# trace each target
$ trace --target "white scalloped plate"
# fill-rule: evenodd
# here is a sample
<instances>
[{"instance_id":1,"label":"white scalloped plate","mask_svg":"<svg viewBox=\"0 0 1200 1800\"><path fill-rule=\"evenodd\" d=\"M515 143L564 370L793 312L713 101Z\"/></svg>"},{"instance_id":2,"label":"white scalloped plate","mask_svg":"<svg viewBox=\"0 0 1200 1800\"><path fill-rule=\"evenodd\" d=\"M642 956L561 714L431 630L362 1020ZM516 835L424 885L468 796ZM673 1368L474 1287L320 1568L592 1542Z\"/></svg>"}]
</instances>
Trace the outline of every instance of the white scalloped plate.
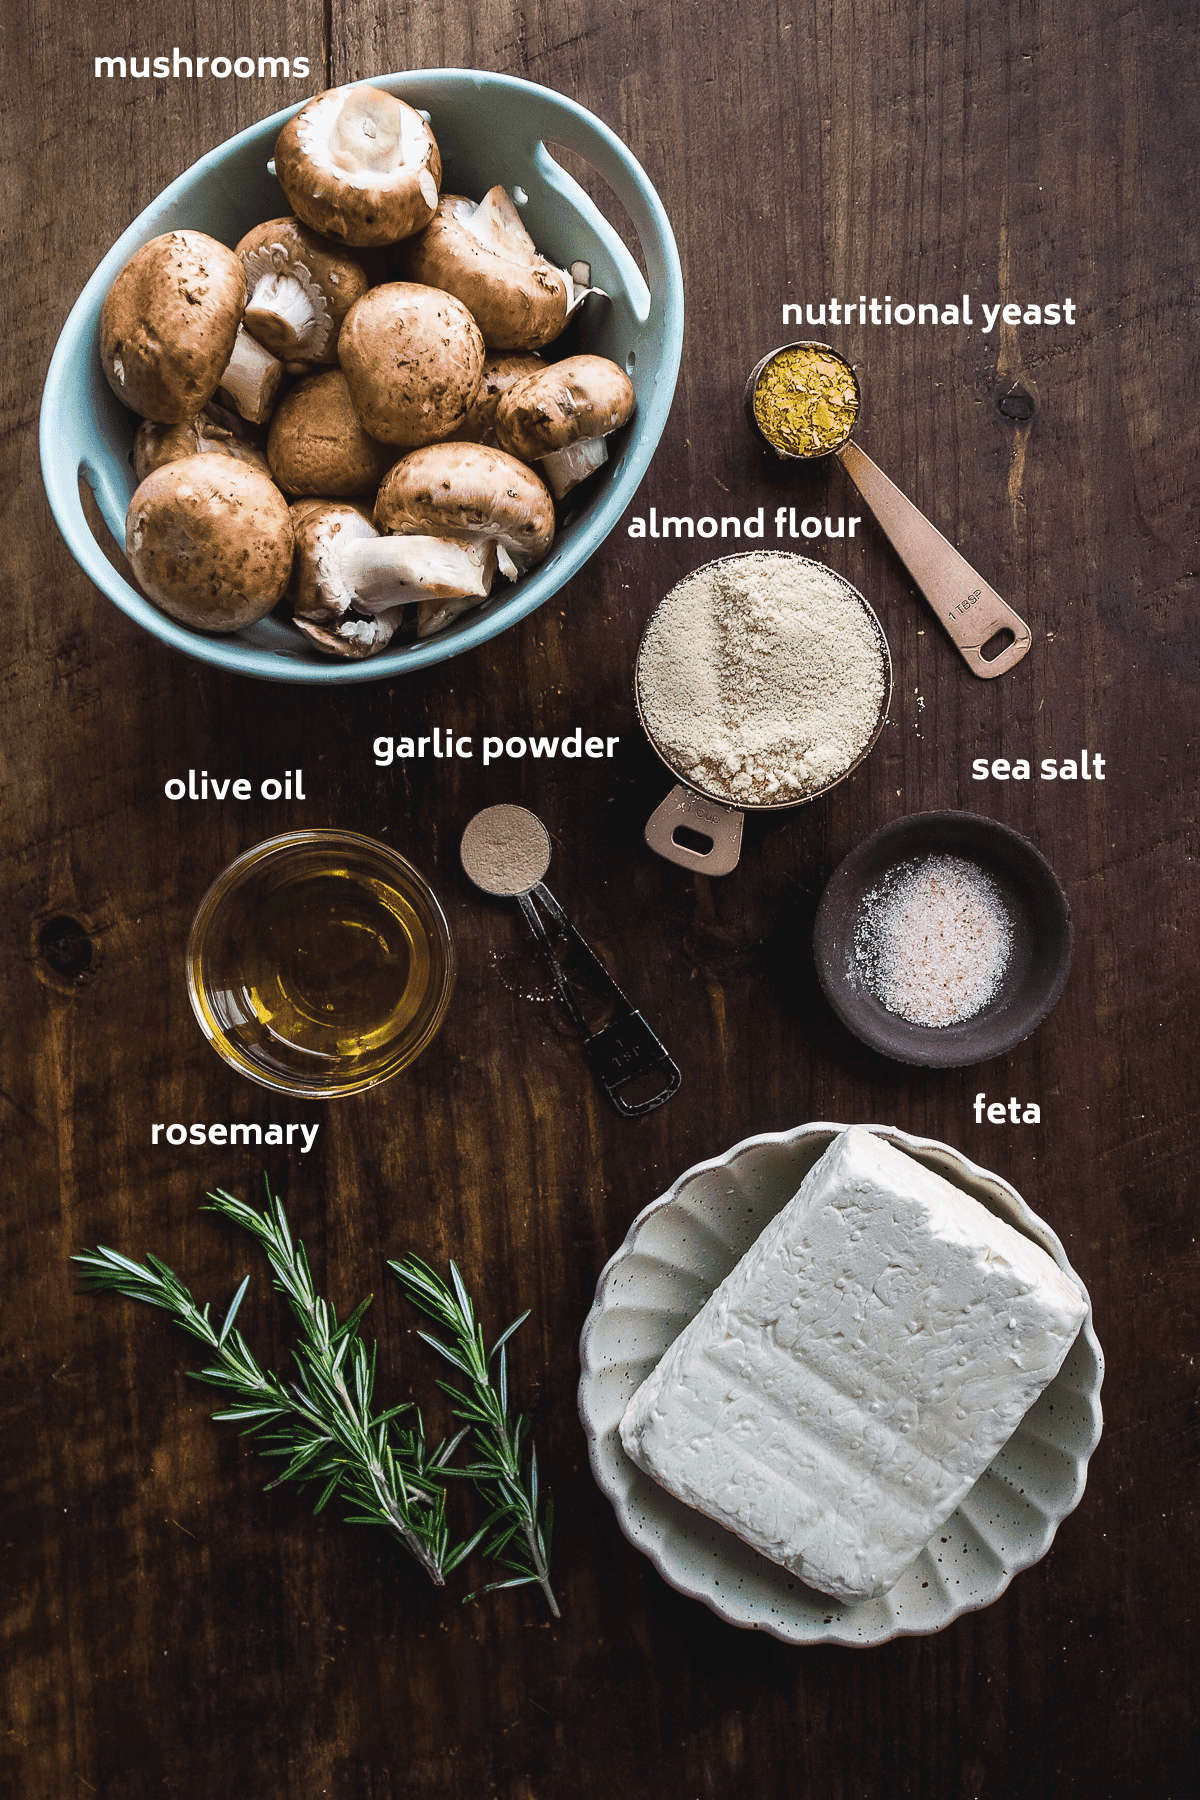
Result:
<instances>
[{"instance_id":1,"label":"white scalloped plate","mask_svg":"<svg viewBox=\"0 0 1200 1800\"><path fill-rule=\"evenodd\" d=\"M845 1606L828 1599L667 1493L628 1459L619 1441L618 1425L632 1393L769 1221L791 1199L806 1174L842 1126L818 1123L745 1140L721 1157L688 1170L666 1194L642 1211L600 1277L596 1298L582 1333L579 1405L595 1479L613 1503L622 1531L677 1590L703 1601L730 1624L764 1630L790 1643L876 1644L898 1635L929 1633L999 1597L1015 1574L1046 1555L1058 1525L1077 1505L1084 1491L1088 1461L1100 1438L1103 1359L1090 1312L1062 1368L945 1525L886 1596ZM945 1145L886 1127L869 1126L1035 1240L1078 1282L1058 1238L1009 1185Z\"/></svg>"}]
</instances>

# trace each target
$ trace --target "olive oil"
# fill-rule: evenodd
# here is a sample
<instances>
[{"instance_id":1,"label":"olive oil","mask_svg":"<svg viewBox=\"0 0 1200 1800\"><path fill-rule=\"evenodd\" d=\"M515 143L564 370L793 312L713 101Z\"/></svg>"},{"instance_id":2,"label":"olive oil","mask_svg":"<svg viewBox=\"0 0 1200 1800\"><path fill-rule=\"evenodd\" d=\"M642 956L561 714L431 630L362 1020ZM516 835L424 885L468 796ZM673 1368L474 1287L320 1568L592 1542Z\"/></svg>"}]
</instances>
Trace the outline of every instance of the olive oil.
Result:
<instances>
[{"instance_id":1,"label":"olive oil","mask_svg":"<svg viewBox=\"0 0 1200 1800\"><path fill-rule=\"evenodd\" d=\"M194 924L189 956L190 987L197 1016L219 1052L253 1078L290 1092L339 1093L369 1087L414 1059L440 1024L452 984L453 958L441 908L414 869L385 847L348 834L309 833L274 840L231 866L207 897Z\"/></svg>"},{"instance_id":2,"label":"olive oil","mask_svg":"<svg viewBox=\"0 0 1200 1800\"><path fill-rule=\"evenodd\" d=\"M246 919L241 958L241 981L249 1008L272 1037L307 1054L345 1061L375 1050L401 1033L417 1012L428 988L431 969L428 941L419 919L405 897L379 880L361 878L344 868L285 882L265 897L259 909Z\"/></svg>"}]
</instances>

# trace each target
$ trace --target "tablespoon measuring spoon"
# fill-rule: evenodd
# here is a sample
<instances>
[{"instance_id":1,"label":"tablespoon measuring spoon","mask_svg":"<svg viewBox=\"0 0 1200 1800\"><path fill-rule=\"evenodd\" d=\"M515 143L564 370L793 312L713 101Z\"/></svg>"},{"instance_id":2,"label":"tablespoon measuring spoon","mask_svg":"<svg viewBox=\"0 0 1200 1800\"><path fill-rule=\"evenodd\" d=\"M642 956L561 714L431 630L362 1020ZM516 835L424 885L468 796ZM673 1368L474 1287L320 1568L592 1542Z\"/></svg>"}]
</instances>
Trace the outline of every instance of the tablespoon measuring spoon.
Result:
<instances>
[{"instance_id":1,"label":"tablespoon measuring spoon","mask_svg":"<svg viewBox=\"0 0 1200 1800\"><path fill-rule=\"evenodd\" d=\"M745 401L747 416L755 432L782 461L809 462L831 455L837 458L973 673L990 680L1010 670L1027 654L1033 640L1030 628L850 437L858 416L861 394L852 364L826 344L802 341L774 349L753 368L747 383ZM837 363L849 384L842 392L850 419L840 440L801 454L776 443L766 430L755 406L756 389L771 364L793 351L818 352ZM985 658L981 652L998 633L1012 638L995 656Z\"/></svg>"},{"instance_id":2,"label":"tablespoon measuring spoon","mask_svg":"<svg viewBox=\"0 0 1200 1800\"><path fill-rule=\"evenodd\" d=\"M664 1103L680 1088L680 1071L639 1010L634 1008L543 883L552 856L549 834L537 816L523 807L504 803L484 809L468 823L460 844L460 859L465 873L479 889L496 897L516 899L549 964L562 1005L581 1036L592 1070L616 1110L625 1117L641 1116ZM597 1030L589 1027L581 1002L581 988L613 1015ZM628 1100L621 1090L652 1077L661 1077L661 1086L647 1098ZM574 974L570 973L560 955L560 945L573 962Z\"/></svg>"}]
</instances>

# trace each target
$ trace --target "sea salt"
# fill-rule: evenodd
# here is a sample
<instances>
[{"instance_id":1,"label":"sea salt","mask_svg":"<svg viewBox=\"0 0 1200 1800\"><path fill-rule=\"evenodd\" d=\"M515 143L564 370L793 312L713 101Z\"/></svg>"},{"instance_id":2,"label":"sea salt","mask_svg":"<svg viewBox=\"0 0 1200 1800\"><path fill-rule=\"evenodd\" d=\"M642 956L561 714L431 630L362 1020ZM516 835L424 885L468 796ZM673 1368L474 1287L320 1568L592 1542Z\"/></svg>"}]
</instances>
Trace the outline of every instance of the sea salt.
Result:
<instances>
[{"instance_id":1,"label":"sea salt","mask_svg":"<svg viewBox=\"0 0 1200 1800\"><path fill-rule=\"evenodd\" d=\"M997 884L985 870L964 858L948 855L929 855L901 863L886 873L864 896L855 930L854 953L861 979L887 1010L917 1025L948 1026L975 1016L996 994L1008 965L1012 944L1012 927Z\"/></svg>"}]
</instances>

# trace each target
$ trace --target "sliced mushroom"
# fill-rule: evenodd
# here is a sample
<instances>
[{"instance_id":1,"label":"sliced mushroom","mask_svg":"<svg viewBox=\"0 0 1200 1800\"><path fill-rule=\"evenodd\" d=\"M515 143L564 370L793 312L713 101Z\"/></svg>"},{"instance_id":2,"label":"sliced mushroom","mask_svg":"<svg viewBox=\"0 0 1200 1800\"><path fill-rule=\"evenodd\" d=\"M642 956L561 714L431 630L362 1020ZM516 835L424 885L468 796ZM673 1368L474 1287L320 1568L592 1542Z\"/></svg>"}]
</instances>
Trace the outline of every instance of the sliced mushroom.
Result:
<instances>
[{"instance_id":1,"label":"sliced mushroom","mask_svg":"<svg viewBox=\"0 0 1200 1800\"><path fill-rule=\"evenodd\" d=\"M445 438L461 424L477 394L483 374L484 348L479 329L467 308L449 294L412 283L396 282L373 288L351 308L342 325L337 351L355 409L366 432L383 442L412 449Z\"/></svg>"},{"instance_id":2,"label":"sliced mushroom","mask_svg":"<svg viewBox=\"0 0 1200 1800\"><path fill-rule=\"evenodd\" d=\"M293 552L293 533L286 500L270 479L231 457L202 454L165 464L148 475L132 496L126 519L126 553L141 587L158 606L184 624L212 632L233 632L266 615L281 597L289 581Z\"/></svg>"},{"instance_id":3,"label":"sliced mushroom","mask_svg":"<svg viewBox=\"0 0 1200 1800\"><path fill-rule=\"evenodd\" d=\"M604 439L628 421L635 409L634 389L623 371L607 358L580 354L558 362L516 384L501 398L494 423L500 446L529 463L537 461L558 500L608 459Z\"/></svg>"},{"instance_id":4,"label":"sliced mushroom","mask_svg":"<svg viewBox=\"0 0 1200 1800\"><path fill-rule=\"evenodd\" d=\"M442 196L432 222L405 247L406 272L414 279L453 294L466 305L478 323L489 350L538 350L557 338L589 289L576 283L571 272L558 268L539 253L505 188L496 185L478 205L462 195Z\"/></svg>"},{"instance_id":5,"label":"sliced mushroom","mask_svg":"<svg viewBox=\"0 0 1200 1800\"><path fill-rule=\"evenodd\" d=\"M248 296L243 324L256 340L285 363L335 363L337 335L346 312L370 285L362 263L350 255L344 246L313 231L295 217L272 220L254 228L236 247L246 273Z\"/></svg>"},{"instance_id":6,"label":"sliced mushroom","mask_svg":"<svg viewBox=\"0 0 1200 1800\"><path fill-rule=\"evenodd\" d=\"M220 378L219 391L229 399L242 417L257 425L269 422L285 372L283 364L239 325L231 357Z\"/></svg>"},{"instance_id":7,"label":"sliced mushroom","mask_svg":"<svg viewBox=\"0 0 1200 1800\"><path fill-rule=\"evenodd\" d=\"M424 227L436 210L441 174L440 156L430 127L414 109L375 86L361 85L330 89L308 102L284 127L275 143L275 171L294 212L311 228L355 247L396 243Z\"/></svg>"},{"instance_id":8,"label":"sliced mushroom","mask_svg":"<svg viewBox=\"0 0 1200 1800\"><path fill-rule=\"evenodd\" d=\"M545 485L529 467L499 449L474 444L446 443L420 448L396 463L383 480L376 501L374 520L380 530L408 536L448 537L471 542L490 541L495 544L498 567L511 580L541 561L550 550L555 528L553 501Z\"/></svg>"},{"instance_id":9,"label":"sliced mushroom","mask_svg":"<svg viewBox=\"0 0 1200 1800\"><path fill-rule=\"evenodd\" d=\"M271 472L266 456L252 444L217 424L203 412L181 424L163 425L151 420L144 420L136 433L134 444L134 462L139 483L155 469L167 463L198 454L214 453L237 458L271 480Z\"/></svg>"},{"instance_id":10,"label":"sliced mushroom","mask_svg":"<svg viewBox=\"0 0 1200 1800\"><path fill-rule=\"evenodd\" d=\"M395 459L395 451L373 439L363 428L352 404L346 377L339 368L308 375L283 399L273 418L266 451L273 475L284 492L292 496L320 496L342 498L373 495L390 463Z\"/></svg>"},{"instance_id":11,"label":"sliced mushroom","mask_svg":"<svg viewBox=\"0 0 1200 1800\"><path fill-rule=\"evenodd\" d=\"M477 395L462 423L452 435L451 441L484 443L495 446L496 441L494 427L495 414L502 396L519 381L545 367L541 357L533 353L489 353L485 358L481 384Z\"/></svg>"},{"instance_id":12,"label":"sliced mushroom","mask_svg":"<svg viewBox=\"0 0 1200 1800\"><path fill-rule=\"evenodd\" d=\"M103 304L100 328L101 359L107 379L117 396L136 413L164 424L179 424L195 416L213 396L233 352L245 301L245 278L240 261L225 245L201 232L182 229L154 238L136 252L116 278Z\"/></svg>"}]
</instances>

